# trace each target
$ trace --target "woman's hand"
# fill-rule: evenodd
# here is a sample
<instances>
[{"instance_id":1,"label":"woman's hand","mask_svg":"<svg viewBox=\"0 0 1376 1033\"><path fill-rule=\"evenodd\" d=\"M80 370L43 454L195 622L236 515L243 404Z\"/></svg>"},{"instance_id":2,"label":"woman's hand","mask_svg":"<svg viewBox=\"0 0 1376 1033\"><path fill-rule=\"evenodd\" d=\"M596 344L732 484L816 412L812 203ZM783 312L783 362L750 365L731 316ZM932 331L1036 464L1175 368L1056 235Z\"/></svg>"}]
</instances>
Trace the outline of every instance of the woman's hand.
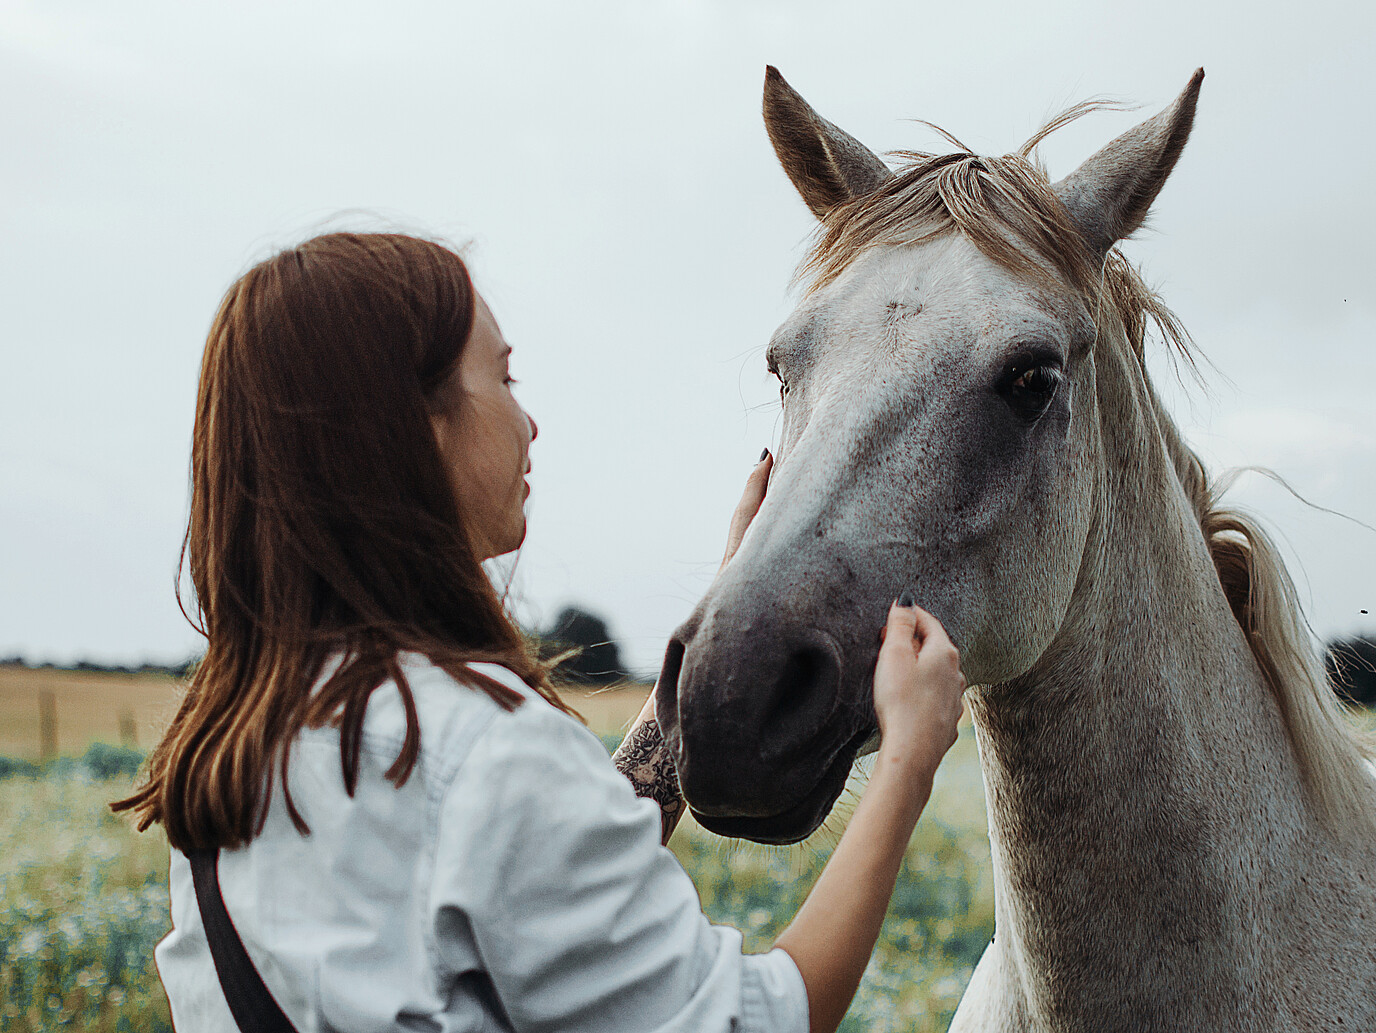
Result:
<instances>
[{"instance_id":1,"label":"woman's hand","mask_svg":"<svg viewBox=\"0 0 1376 1033\"><path fill-rule=\"evenodd\" d=\"M841 1023L873 951L908 841L929 795L936 767L955 739L965 680L960 670L958 654L938 620L915 606L907 591L891 608L875 672L874 695L882 739L873 772L845 833L797 916L775 942L794 959L808 992L810 1033L833 1033Z\"/></svg>"},{"instance_id":2,"label":"woman's hand","mask_svg":"<svg viewBox=\"0 0 1376 1033\"><path fill-rule=\"evenodd\" d=\"M874 699L881 737L881 753L887 746L890 757L897 749L933 772L938 763L955 742L966 682L960 667L959 654L937 618L915 605L906 591L891 607L874 675Z\"/></svg>"},{"instance_id":3,"label":"woman's hand","mask_svg":"<svg viewBox=\"0 0 1376 1033\"><path fill-rule=\"evenodd\" d=\"M728 534L726 548L719 572L725 568L737 551L750 524L761 506L766 494L773 461L773 455L766 449L747 480L743 494L732 516Z\"/></svg>"}]
</instances>

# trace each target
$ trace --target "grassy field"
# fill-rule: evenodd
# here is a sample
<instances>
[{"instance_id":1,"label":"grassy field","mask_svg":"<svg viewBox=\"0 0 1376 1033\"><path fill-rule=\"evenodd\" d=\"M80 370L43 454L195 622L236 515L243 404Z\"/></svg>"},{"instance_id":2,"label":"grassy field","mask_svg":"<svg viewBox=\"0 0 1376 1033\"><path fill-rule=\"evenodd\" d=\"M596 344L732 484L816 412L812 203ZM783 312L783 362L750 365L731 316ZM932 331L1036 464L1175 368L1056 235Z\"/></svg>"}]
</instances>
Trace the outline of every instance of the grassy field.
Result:
<instances>
[{"instance_id":1,"label":"grassy field","mask_svg":"<svg viewBox=\"0 0 1376 1033\"><path fill-rule=\"evenodd\" d=\"M44 765L6 762L5 756L31 758L36 751L19 749L28 734L36 742L38 691L55 693L63 752L75 753L89 741L109 741L117 735L119 710L140 707L139 744L152 743L160 718L175 702L175 685L167 678L41 672L25 686L1 679L5 742L0 751L0 776L0 1033L63 1029L160 1032L170 1030L167 1006L152 964L152 948L167 930L167 844L156 831L140 835L106 809L107 801L127 792L136 751L94 746L80 762L61 759ZM984 802L973 734L967 727L939 772L934 794L910 845L884 930L844 1029L847 1033L945 1030L975 963L992 933L992 890ZM826 827L806 843L784 849L720 840L686 820L670 844L697 886L710 918L742 929L749 950L765 950L794 914L818 875L863 784L859 772ZM611 748L644 699L644 686L594 692L571 690L569 697ZM33 712L28 729L11 726L11 715ZM1376 731L1376 713L1366 713L1362 723Z\"/></svg>"},{"instance_id":2,"label":"grassy field","mask_svg":"<svg viewBox=\"0 0 1376 1033\"><path fill-rule=\"evenodd\" d=\"M0 1032L65 1029L155 1032L171 1030L167 1007L152 962L152 947L167 931L167 844L156 831L140 835L106 809L106 802L128 791L130 777L100 778L134 755L97 747L86 764L60 760L30 774L0 779ZM937 788L909 849L890 915L845 1028L848 1032L943 1031L992 929L992 895L982 794L972 734L966 728L939 775ZM718 840L687 820L670 845L694 880L710 918L742 929L749 950L765 950L795 912L826 860L863 776L858 774L828 825L807 843L784 849ZM593 694L574 692L572 700L611 746L644 699L644 687ZM96 739L109 738L103 717L73 707L68 743L77 742L80 718ZM93 679L81 678L89 712L109 703ZM165 679L161 703L153 686L139 685L154 713L173 697Z\"/></svg>"}]
</instances>

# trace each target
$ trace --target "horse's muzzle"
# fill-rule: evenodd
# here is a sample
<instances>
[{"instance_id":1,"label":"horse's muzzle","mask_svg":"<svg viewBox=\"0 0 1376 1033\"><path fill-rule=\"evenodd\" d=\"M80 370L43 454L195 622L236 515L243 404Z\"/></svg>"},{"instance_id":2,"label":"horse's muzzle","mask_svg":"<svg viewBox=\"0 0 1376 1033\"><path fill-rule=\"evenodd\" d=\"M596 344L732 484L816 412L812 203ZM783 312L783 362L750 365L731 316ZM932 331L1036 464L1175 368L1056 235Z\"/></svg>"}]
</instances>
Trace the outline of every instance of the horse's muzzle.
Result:
<instances>
[{"instance_id":1,"label":"horse's muzzle","mask_svg":"<svg viewBox=\"0 0 1376 1033\"><path fill-rule=\"evenodd\" d=\"M672 750L685 797L700 823L717 834L773 843L793 842L806 837L820 825L843 788L857 748L871 734L870 721L858 720L854 708L842 707L843 652L829 633L788 620L788 614L750 614L714 608L682 625L671 641L661 675L656 707L666 741Z\"/></svg>"}]
</instances>

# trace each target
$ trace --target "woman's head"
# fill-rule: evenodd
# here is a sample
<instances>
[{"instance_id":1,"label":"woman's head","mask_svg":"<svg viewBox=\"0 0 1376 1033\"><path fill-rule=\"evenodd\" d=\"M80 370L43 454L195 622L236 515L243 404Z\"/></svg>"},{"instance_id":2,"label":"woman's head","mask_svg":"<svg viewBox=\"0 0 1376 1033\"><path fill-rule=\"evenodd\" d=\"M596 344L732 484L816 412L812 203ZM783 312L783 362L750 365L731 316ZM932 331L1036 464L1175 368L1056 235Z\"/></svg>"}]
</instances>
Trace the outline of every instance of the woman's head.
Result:
<instances>
[{"instance_id":1,"label":"woman's head","mask_svg":"<svg viewBox=\"0 0 1376 1033\"><path fill-rule=\"evenodd\" d=\"M524 478L530 469L529 448L537 433L536 424L513 397L509 363L511 351L486 303L477 294L469 339L450 375L431 393L431 422L443 461L465 514L471 537L485 558L518 549L525 536L524 503L530 489Z\"/></svg>"},{"instance_id":2,"label":"woman's head","mask_svg":"<svg viewBox=\"0 0 1376 1033\"><path fill-rule=\"evenodd\" d=\"M357 777L357 743L367 696L390 675L410 697L394 655L401 649L421 651L471 682L464 661L501 661L544 692L545 679L480 566L481 560L517 548L524 536L524 477L535 426L511 395L507 346L456 252L403 234L336 234L317 237L259 263L230 287L210 328L201 373L191 459L191 512L184 550L208 647L173 726L151 759L149 785L123 805L139 808L144 823L163 821L175 846L228 845L250 839L263 818L275 755L285 771L290 739L306 724L340 723L346 782ZM390 776L404 781L420 748L415 720ZM308 692L326 657L340 650L347 659L318 693ZM480 686L508 707L518 701L494 683Z\"/></svg>"},{"instance_id":3,"label":"woman's head","mask_svg":"<svg viewBox=\"0 0 1376 1033\"><path fill-rule=\"evenodd\" d=\"M395 234L329 234L278 254L250 270L228 292L209 334L202 373L192 458L192 512L187 544L193 580L208 634L214 637L224 621L255 620L266 635L311 639L394 624L405 630L432 623L436 632L474 609L461 595L482 583L478 562L519 545L509 499L525 471L530 425L505 384L505 346L457 254L429 241ZM313 595L312 609L299 608L295 595Z\"/></svg>"}]
</instances>

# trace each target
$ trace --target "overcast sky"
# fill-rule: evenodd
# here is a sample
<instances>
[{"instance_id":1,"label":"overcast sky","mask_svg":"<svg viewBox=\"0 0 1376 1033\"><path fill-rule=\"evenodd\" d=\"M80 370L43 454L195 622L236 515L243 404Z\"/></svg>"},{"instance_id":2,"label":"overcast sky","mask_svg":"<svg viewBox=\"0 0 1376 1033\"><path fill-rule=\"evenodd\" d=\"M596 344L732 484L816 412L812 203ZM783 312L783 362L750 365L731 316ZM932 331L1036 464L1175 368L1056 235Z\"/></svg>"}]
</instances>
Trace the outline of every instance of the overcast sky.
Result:
<instances>
[{"instance_id":1,"label":"overcast sky","mask_svg":"<svg viewBox=\"0 0 1376 1033\"><path fill-rule=\"evenodd\" d=\"M1177 94L1198 64L1207 68L1194 134L1146 232L1128 246L1215 365L1209 391L1168 389L1177 416L1211 467L1266 463L1314 502L1376 525L1376 203L1373 198L1376 20L1371 3L925 3L642 0L627 2L154 3L0 2L0 184L0 486L0 652L37 660L181 658L199 647L171 597L183 521L194 392L205 331L221 293L251 262L323 228L404 228L470 242L473 271L513 346L519 397L538 420L528 541L514 582L520 615L537 626L570 600L605 614L633 665L649 669L716 569L729 512L760 448L777 440L778 393L764 369L763 345L793 304L786 286L812 222L771 153L758 111L764 66L772 62L826 116L880 152L938 144L913 118L935 121L984 154L1011 151L1054 111L1093 94L1112 94L1144 107L1085 119L1047 141L1042 153L1056 177ZM1255 477L1236 492L1287 539L1316 630L1327 637L1375 628L1376 532L1307 509Z\"/></svg>"}]
</instances>

